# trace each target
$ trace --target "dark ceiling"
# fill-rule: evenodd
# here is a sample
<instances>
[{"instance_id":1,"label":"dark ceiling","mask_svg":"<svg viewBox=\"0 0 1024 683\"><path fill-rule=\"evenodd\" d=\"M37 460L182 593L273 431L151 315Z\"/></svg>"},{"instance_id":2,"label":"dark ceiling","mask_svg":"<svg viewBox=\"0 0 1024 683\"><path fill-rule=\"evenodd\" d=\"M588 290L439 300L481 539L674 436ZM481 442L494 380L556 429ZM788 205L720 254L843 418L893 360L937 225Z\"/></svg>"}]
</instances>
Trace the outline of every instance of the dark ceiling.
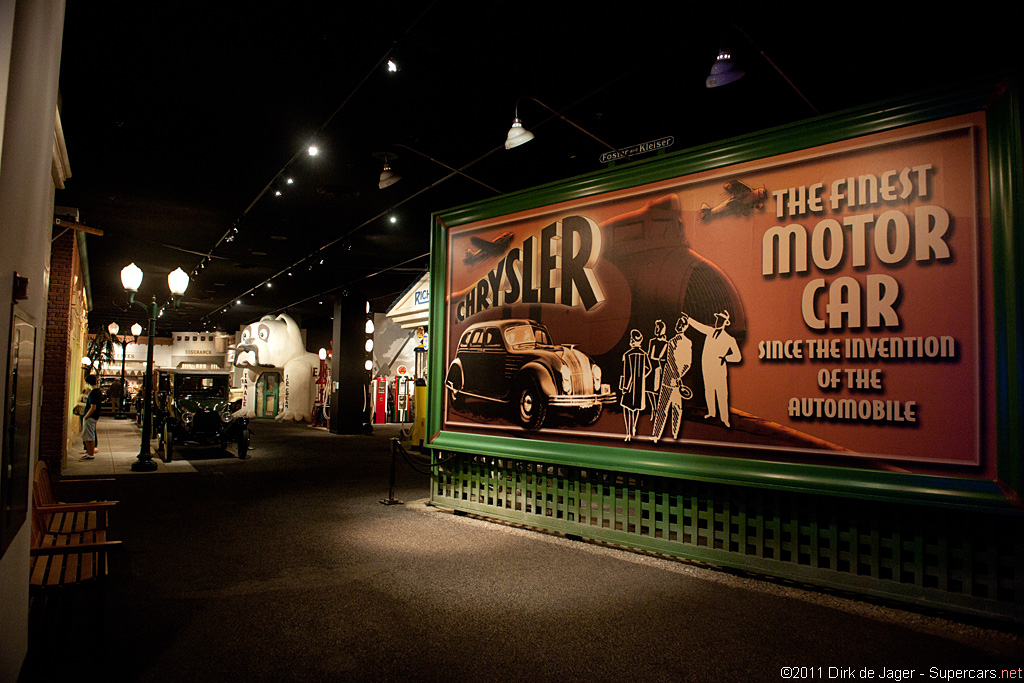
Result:
<instances>
[{"instance_id":1,"label":"dark ceiling","mask_svg":"<svg viewBox=\"0 0 1024 683\"><path fill-rule=\"evenodd\" d=\"M921 19L912 11L857 3L841 14L762 4L754 11L729 2L730 12L695 9L686 2L481 4L448 1L381 3L297 2L277 4L68 0L61 68L62 120L73 174L55 203L80 209L81 222L104 232L87 238L93 304L91 329L143 318L140 308L126 315L119 271L132 260L146 272L141 294L167 299L166 274L177 267L196 273L178 311L169 310L159 323L161 331L214 327L230 331L267 313L288 311L309 327L329 320L334 296L364 296L381 312L426 268L431 212L600 169L604 146L528 99L521 100L518 113L537 138L508 152L502 146L519 98L536 98L614 147L674 136L674 151L794 121L839 110L919 90L943 87L973 75L1012 73L1020 63L1020 41L1008 24L972 5L979 16ZM724 44L747 71L745 79L726 87L708 89L703 85L716 54ZM404 179L382 191L377 186L384 152ZM385 70L386 57L401 65L397 74ZM304 152L312 140L322 151L314 158ZM794 83L793 88L770 66L769 59Z\"/></svg>"}]
</instances>

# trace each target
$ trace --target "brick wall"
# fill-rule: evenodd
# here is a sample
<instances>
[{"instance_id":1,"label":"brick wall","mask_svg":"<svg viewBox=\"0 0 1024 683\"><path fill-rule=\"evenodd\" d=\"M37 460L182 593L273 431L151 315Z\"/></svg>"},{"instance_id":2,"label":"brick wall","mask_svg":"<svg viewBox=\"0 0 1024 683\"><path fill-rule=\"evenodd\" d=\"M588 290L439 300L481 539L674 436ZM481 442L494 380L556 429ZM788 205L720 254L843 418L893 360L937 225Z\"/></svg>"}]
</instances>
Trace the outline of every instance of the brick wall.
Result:
<instances>
[{"instance_id":1,"label":"brick wall","mask_svg":"<svg viewBox=\"0 0 1024 683\"><path fill-rule=\"evenodd\" d=\"M52 472L59 473L65 456L68 431L67 418L71 337L72 303L78 269L79 255L75 231L56 226L54 230L56 237L51 246L51 264L43 369L43 399L41 412L40 457L48 462Z\"/></svg>"}]
</instances>

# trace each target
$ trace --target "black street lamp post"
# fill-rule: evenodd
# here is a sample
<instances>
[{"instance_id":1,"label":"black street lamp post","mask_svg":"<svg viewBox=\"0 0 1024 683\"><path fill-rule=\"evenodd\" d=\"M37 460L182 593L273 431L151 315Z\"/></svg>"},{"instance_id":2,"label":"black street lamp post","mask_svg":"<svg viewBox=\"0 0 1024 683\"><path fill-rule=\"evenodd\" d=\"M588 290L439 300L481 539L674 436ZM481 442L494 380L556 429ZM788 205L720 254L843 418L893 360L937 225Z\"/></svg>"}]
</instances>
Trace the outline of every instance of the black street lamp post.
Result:
<instances>
[{"instance_id":1,"label":"black street lamp post","mask_svg":"<svg viewBox=\"0 0 1024 683\"><path fill-rule=\"evenodd\" d=\"M125 419L124 409L125 387L126 389L125 378L125 357L126 353L125 348L126 343L123 337L118 338L119 326L117 322L111 322L108 326L108 331L112 339L121 345L122 352L122 357L120 379L120 388L119 399L115 419Z\"/></svg>"},{"instance_id":2,"label":"black street lamp post","mask_svg":"<svg viewBox=\"0 0 1024 683\"><path fill-rule=\"evenodd\" d=\"M144 393L142 435L140 451L137 462L130 467L135 472L148 472L158 470L151 453L152 415L152 379L154 344L154 338L156 331L156 320L164 308L157 303L155 295L149 305L134 300L142 280L143 272L133 263L121 270L121 282L129 296L129 302L143 308L147 312L148 320L147 355L143 389ZM190 278L178 267L168 275L168 285L171 292L174 308L178 307L181 296L187 288Z\"/></svg>"},{"instance_id":3,"label":"black street lamp post","mask_svg":"<svg viewBox=\"0 0 1024 683\"><path fill-rule=\"evenodd\" d=\"M120 344L122 351L122 357L120 378L121 388L121 395L115 419L127 419L126 406L128 402L128 397L125 366L126 362L126 346L128 342L126 334L118 337L119 325L115 322L111 322L108 326L108 331L112 337ZM141 325L136 323L131 326L132 338L132 343L136 343L142 330Z\"/></svg>"}]
</instances>

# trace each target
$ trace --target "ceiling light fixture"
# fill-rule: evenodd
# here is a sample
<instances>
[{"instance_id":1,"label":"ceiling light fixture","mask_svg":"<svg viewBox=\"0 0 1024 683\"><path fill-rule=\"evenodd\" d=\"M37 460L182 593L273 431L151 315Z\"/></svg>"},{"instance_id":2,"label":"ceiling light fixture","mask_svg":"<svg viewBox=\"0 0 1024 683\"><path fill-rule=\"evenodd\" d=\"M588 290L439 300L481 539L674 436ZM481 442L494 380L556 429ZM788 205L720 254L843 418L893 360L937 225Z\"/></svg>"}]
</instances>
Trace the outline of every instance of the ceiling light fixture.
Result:
<instances>
[{"instance_id":1,"label":"ceiling light fixture","mask_svg":"<svg viewBox=\"0 0 1024 683\"><path fill-rule=\"evenodd\" d=\"M378 186L380 190L397 183L401 179L401 175L394 171L389 164L389 158L396 158L396 155L387 153L383 153L384 159L384 164L382 172L380 173Z\"/></svg>"},{"instance_id":2,"label":"ceiling light fixture","mask_svg":"<svg viewBox=\"0 0 1024 683\"><path fill-rule=\"evenodd\" d=\"M721 49L718 54L705 83L707 88L711 88L718 87L732 83L740 79L745 75L745 71L733 63L731 57L731 53L725 49Z\"/></svg>"},{"instance_id":3,"label":"ceiling light fixture","mask_svg":"<svg viewBox=\"0 0 1024 683\"><path fill-rule=\"evenodd\" d=\"M518 114L517 108L513 123L507 134L505 145L505 149L511 149L519 146L534 139L534 134L528 130L524 128Z\"/></svg>"},{"instance_id":4,"label":"ceiling light fixture","mask_svg":"<svg viewBox=\"0 0 1024 683\"><path fill-rule=\"evenodd\" d=\"M310 145L308 148L308 155L311 156L317 156L319 152L318 147L315 145Z\"/></svg>"},{"instance_id":5,"label":"ceiling light fixture","mask_svg":"<svg viewBox=\"0 0 1024 683\"><path fill-rule=\"evenodd\" d=\"M451 171L453 175L459 175L480 185L490 190L496 194L501 194L501 191L469 175L462 170L453 167L408 145L397 143L389 147L408 150ZM379 188L383 189L401 179L401 175L389 168L389 160L397 159L398 155L392 152L375 152L373 156L384 161L385 166L380 178ZM463 167L471 166L473 162Z\"/></svg>"},{"instance_id":6,"label":"ceiling light fixture","mask_svg":"<svg viewBox=\"0 0 1024 683\"><path fill-rule=\"evenodd\" d=\"M707 88L713 88L728 84L740 79L745 73L744 71L732 63L730 50L721 49L705 83ZM817 108L767 55L750 37L747 33L735 24L729 25L745 38L750 44L804 101L816 114L821 114Z\"/></svg>"},{"instance_id":7,"label":"ceiling light fixture","mask_svg":"<svg viewBox=\"0 0 1024 683\"><path fill-rule=\"evenodd\" d=\"M521 120L518 116L518 104L523 100L530 100L538 104L560 119L582 132L592 139L614 152L618 150L578 124L570 120L559 112L534 97L522 97L516 102L514 121L506 137L505 148L510 150L534 139L533 133L523 127Z\"/></svg>"},{"instance_id":8,"label":"ceiling light fixture","mask_svg":"<svg viewBox=\"0 0 1024 683\"><path fill-rule=\"evenodd\" d=\"M389 73L397 73L400 69L397 63L393 60L389 59L386 64L386 68Z\"/></svg>"}]
</instances>

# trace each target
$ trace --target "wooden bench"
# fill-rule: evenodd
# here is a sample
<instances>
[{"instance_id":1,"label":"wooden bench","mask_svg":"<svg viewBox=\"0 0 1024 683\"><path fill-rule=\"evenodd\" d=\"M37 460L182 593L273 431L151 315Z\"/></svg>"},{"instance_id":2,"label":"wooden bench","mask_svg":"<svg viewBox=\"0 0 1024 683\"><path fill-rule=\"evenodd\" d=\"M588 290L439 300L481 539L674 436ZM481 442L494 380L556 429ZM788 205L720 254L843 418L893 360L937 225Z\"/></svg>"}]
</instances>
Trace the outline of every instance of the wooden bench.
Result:
<instances>
[{"instance_id":1,"label":"wooden bench","mask_svg":"<svg viewBox=\"0 0 1024 683\"><path fill-rule=\"evenodd\" d=\"M77 534L96 529L106 529L109 511L116 505L116 501L93 501L89 503L68 503L60 501L55 494L53 483L47 463L39 460L36 465L34 473L33 493L34 513L45 518L47 533L60 534ZM64 483L81 483L86 482L93 484L113 481L113 479L91 479L87 480L64 480Z\"/></svg>"},{"instance_id":2,"label":"wooden bench","mask_svg":"<svg viewBox=\"0 0 1024 683\"><path fill-rule=\"evenodd\" d=\"M30 558L30 587L44 588L77 585L102 579L109 572L108 553L122 542L107 540L107 524L109 511L117 501L97 501L82 503L63 503L56 499L46 462L38 462L35 470Z\"/></svg>"},{"instance_id":3,"label":"wooden bench","mask_svg":"<svg viewBox=\"0 0 1024 683\"><path fill-rule=\"evenodd\" d=\"M107 541L105 528L73 533L50 533L46 527L46 522L41 518L33 520L30 554L30 587L46 588L77 585L102 579L109 571L108 552L121 545L121 541Z\"/></svg>"}]
</instances>

